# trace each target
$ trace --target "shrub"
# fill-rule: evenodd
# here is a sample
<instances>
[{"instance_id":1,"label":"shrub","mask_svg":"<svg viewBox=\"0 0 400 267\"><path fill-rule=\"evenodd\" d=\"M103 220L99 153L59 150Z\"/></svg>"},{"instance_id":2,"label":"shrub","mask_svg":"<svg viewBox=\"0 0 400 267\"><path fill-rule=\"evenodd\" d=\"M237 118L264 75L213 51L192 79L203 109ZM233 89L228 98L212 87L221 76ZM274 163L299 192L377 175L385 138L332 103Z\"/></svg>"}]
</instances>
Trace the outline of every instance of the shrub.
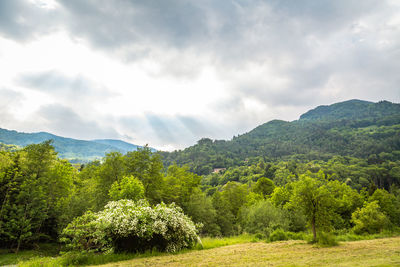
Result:
<instances>
[{"instance_id":1,"label":"shrub","mask_svg":"<svg viewBox=\"0 0 400 267\"><path fill-rule=\"evenodd\" d=\"M269 239L270 242L286 240L290 239L287 233L287 232L280 228L275 230L270 234Z\"/></svg>"},{"instance_id":2,"label":"shrub","mask_svg":"<svg viewBox=\"0 0 400 267\"><path fill-rule=\"evenodd\" d=\"M111 248L111 239L105 236L104 225L97 223L98 215L89 211L82 216L75 218L62 232L61 236L60 241L66 243L66 248L72 250L86 251L101 252L105 251Z\"/></svg>"},{"instance_id":3,"label":"shrub","mask_svg":"<svg viewBox=\"0 0 400 267\"><path fill-rule=\"evenodd\" d=\"M100 245L95 247L98 251L105 251L110 248L112 248L117 251L126 251L133 252L149 250L155 248L161 251L173 252L185 248L190 248L199 240L196 228L193 222L183 213L181 209L173 204L169 205L159 204L153 208L149 206L149 203L143 200L136 202L129 200L121 200L117 201L112 201L107 204L104 210L95 214L88 213L83 216L76 219L63 231L63 241L67 243L73 249L90 251L92 247L86 243L94 239L94 244Z\"/></svg>"},{"instance_id":4,"label":"shrub","mask_svg":"<svg viewBox=\"0 0 400 267\"><path fill-rule=\"evenodd\" d=\"M318 244L325 247L337 246L338 244L338 242L336 240L335 236L329 233L323 232L319 232L317 238L317 244Z\"/></svg>"}]
</instances>

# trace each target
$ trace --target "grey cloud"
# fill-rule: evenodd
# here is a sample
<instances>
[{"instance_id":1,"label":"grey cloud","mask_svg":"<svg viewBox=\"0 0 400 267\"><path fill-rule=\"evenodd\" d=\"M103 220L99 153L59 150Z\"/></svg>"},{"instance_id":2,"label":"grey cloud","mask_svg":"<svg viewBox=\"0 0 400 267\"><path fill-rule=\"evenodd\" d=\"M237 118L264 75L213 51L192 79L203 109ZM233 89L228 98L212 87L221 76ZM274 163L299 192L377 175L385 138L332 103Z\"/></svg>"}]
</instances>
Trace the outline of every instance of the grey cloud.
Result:
<instances>
[{"instance_id":1,"label":"grey cloud","mask_svg":"<svg viewBox=\"0 0 400 267\"><path fill-rule=\"evenodd\" d=\"M121 136L113 129L106 125L102 125L95 121L86 119L70 108L65 106L55 104L53 105L47 105L40 108L33 116L38 120L42 121L40 129L46 128L46 130L62 136L73 137L83 139L108 138L118 138Z\"/></svg>"},{"instance_id":2,"label":"grey cloud","mask_svg":"<svg viewBox=\"0 0 400 267\"><path fill-rule=\"evenodd\" d=\"M50 32L56 29L59 25L60 13L55 10L45 10L34 5L28 1L18 0L2 0L0 3L0 35L17 40L24 41L31 39L38 35Z\"/></svg>"},{"instance_id":3,"label":"grey cloud","mask_svg":"<svg viewBox=\"0 0 400 267\"><path fill-rule=\"evenodd\" d=\"M219 129L213 122L203 120L197 117L180 115L176 116L171 116L167 115L150 113L143 116L129 116L114 118L113 120L118 122L119 127L125 132L131 142L141 145L148 144L153 147L169 147L182 148L193 144L198 140L206 136L211 137L216 135Z\"/></svg>"},{"instance_id":4,"label":"grey cloud","mask_svg":"<svg viewBox=\"0 0 400 267\"><path fill-rule=\"evenodd\" d=\"M97 98L101 98L114 96L114 93L101 86L96 84L82 76L70 77L64 75L56 71L46 71L48 72L34 73L27 73L23 74L18 78L17 82L23 86L52 95L60 97L68 98L74 101L77 101L90 98L92 99Z\"/></svg>"},{"instance_id":5,"label":"grey cloud","mask_svg":"<svg viewBox=\"0 0 400 267\"><path fill-rule=\"evenodd\" d=\"M182 123L185 128L189 130L192 135L197 136L212 136L216 133L211 129L210 125L206 125L200 120L196 118L188 116L183 116L181 115L176 117Z\"/></svg>"}]
</instances>

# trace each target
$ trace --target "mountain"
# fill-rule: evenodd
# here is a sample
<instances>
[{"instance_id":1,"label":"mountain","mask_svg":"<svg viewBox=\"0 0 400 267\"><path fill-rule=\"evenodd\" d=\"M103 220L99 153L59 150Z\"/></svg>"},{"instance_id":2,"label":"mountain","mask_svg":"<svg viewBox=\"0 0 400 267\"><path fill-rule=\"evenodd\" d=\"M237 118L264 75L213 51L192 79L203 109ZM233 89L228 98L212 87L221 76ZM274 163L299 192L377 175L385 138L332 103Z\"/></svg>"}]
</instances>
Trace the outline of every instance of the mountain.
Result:
<instances>
[{"instance_id":1,"label":"mountain","mask_svg":"<svg viewBox=\"0 0 400 267\"><path fill-rule=\"evenodd\" d=\"M179 164L186 164L190 166L191 170L199 174L208 174L215 168L225 168L233 166L244 165L247 160L256 157L267 157L271 159L280 159L285 158L302 160L327 159L335 155L349 156L379 160L379 157L385 157L395 160L400 160L400 104L383 101L376 103L359 100L350 100L326 106L319 106L301 115L299 120L290 122L279 120L274 120L261 125L249 132L227 141L221 140L202 139L195 145L180 151L176 151L169 153L163 151L164 164L167 166L175 162Z\"/></svg>"},{"instance_id":2,"label":"mountain","mask_svg":"<svg viewBox=\"0 0 400 267\"><path fill-rule=\"evenodd\" d=\"M367 118L374 118L378 119L383 117L395 115L400 115L400 105L396 104L386 101L382 101L375 103L367 101L359 100L350 100L348 101L342 102L334 104L327 106L323 105L311 110L300 116L300 120L321 120L330 121L335 120L346 119L357 120Z\"/></svg>"},{"instance_id":3,"label":"mountain","mask_svg":"<svg viewBox=\"0 0 400 267\"><path fill-rule=\"evenodd\" d=\"M50 139L53 140L53 145L58 153L59 157L67 159L73 162L87 162L104 157L105 153L116 151L123 153L130 151L136 150L141 147L120 140L106 139L88 141L62 137L45 132L31 133L24 133L0 128L0 143L11 145L16 145L22 147L31 144L36 144Z\"/></svg>"}]
</instances>

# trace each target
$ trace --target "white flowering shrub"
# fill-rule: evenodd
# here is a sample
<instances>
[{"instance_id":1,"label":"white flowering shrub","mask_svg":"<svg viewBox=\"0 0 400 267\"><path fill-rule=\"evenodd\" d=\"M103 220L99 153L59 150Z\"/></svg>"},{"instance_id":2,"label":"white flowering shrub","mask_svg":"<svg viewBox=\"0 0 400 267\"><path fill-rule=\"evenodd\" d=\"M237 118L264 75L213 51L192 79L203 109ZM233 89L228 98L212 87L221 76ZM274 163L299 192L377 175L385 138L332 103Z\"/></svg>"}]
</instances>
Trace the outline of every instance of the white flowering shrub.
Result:
<instances>
[{"instance_id":1,"label":"white flowering shrub","mask_svg":"<svg viewBox=\"0 0 400 267\"><path fill-rule=\"evenodd\" d=\"M142 251L155 248L161 251L173 252L185 248L189 248L196 244L199 239L195 225L186 215L184 215L181 209L173 204L169 205L159 204L152 208L147 201L141 200L137 202L130 200L123 199L118 201L111 201L106 205L104 210L97 213L93 221L94 225L103 232L105 238L111 242L104 242L105 246L111 245L116 251ZM74 240L78 235L75 237L70 235L70 240ZM72 245L80 242L70 241ZM85 246L76 247L80 249ZM88 236L92 235L87 233Z\"/></svg>"}]
</instances>

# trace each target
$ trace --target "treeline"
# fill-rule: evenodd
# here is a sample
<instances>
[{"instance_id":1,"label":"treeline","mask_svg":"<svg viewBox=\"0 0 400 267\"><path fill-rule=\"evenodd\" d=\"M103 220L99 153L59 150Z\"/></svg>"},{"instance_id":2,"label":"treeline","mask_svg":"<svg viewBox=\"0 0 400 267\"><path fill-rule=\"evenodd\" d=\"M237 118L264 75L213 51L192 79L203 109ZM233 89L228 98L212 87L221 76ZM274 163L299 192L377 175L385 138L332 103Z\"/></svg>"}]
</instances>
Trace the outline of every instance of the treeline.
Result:
<instances>
[{"instance_id":1,"label":"treeline","mask_svg":"<svg viewBox=\"0 0 400 267\"><path fill-rule=\"evenodd\" d=\"M0 152L0 246L17 250L32 246L37 242L58 242L61 233L69 234L69 242L83 238L72 234L82 234L75 228L83 226L91 230L90 235L98 237L99 230L91 222L99 223L97 218L110 218L104 214L113 213L113 205L126 211L129 206L133 215L138 210L145 212L147 223L160 215L165 221L154 221L154 224L174 225L169 214L180 214L173 206L169 208L157 205L162 202L168 204L175 203L198 227L200 234L213 236L238 234L244 232L255 233L267 237L279 231L298 232L309 230L315 234L332 231L353 231L357 233L372 233L399 227L400 221L400 162L380 159L361 159L337 156L327 161L268 161L262 157L249 159L246 166L237 167L202 177L189 171L188 167L173 164L164 170L161 156L146 148L124 154L116 152L107 154L102 160L75 167L68 162L58 158L50 141L35 145L30 145L21 150ZM104 210L105 204L126 199L139 203L143 199L149 204L131 204L127 202L116 202ZM116 223L109 223L109 231L124 231L120 228L114 229ZM181 229L192 229L190 222ZM156 233L152 242L159 244ZM160 213L154 213L150 207L158 209ZM121 213L121 222L126 222ZM169 244L164 247L173 250ZM105 235L106 230L100 232Z\"/></svg>"}]
</instances>

